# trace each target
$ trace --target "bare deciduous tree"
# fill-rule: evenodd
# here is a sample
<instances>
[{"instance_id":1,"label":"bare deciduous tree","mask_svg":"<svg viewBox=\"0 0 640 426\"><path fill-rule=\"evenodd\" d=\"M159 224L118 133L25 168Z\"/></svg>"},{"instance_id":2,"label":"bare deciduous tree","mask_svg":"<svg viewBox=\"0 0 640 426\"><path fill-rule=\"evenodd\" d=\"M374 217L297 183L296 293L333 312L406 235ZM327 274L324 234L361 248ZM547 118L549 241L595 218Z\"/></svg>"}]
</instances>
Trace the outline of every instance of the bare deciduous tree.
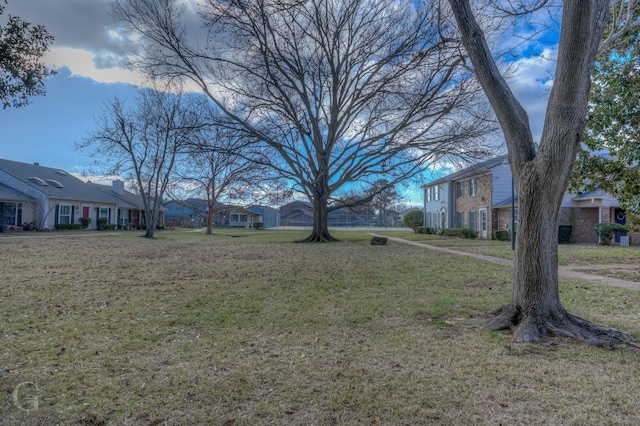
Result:
<instances>
[{"instance_id":1,"label":"bare deciduous tree","mask_svg":"<svg viewBox=\"0 0 640 426\"><path fill-rule=\"evenodd\" d=\"M210 125L196 136L188 146L185 166L178 172L184 182L195 182L200 192L206 195L208 207L206 221L206 234L212 234L213 220L219 200L224 199L244 200L253 198L255 193L260 191L260 187L269 180L269 170L254 158L257 154L254 150L249 147L243 134L223 125L219 117L210 111Z\"/></svg>"},{"instance_id":2,"label":"bare deciduous tree","mask_svg":"<svg viewBox=\"0 0 640 426\"><path fill-rule=\"evenodd\" d=\"M178 91L143 89L139 93L135 108L128 109L125 104L116 98L103 108L101 116L97 118L97 129L93 130L83 141L77 144L77 149L92 150L90 155L96 159L94 163L100 171L108 175L126 174L135 182L136 190L142 198L144 206L146 230L145 237L153 238L164 194L174 177L174 168L179 157L195 134L200 131L203 124L199 113L200 109L193 104L191 99Z\"/></svg>"},{"instance_id":3,"label":"bare deciduous tree","mask_svg":"<svg viewBox=\"0 0 640 426\"><path fill-rule=\"evenodd\" d=\"M331 196L347 184L356 182L370 186L381 178L393 185L424 170L428 164L446 155L472 157L487 153L481 139L492 129L487 110L478 97L479 89L465 68L460 45L450 37L450 29L444 26L434 1L422 6L408 0L304 0L293 2L278 0L199 1L199 16L209 30L209 39L196 43L191 41L183 20L187 10L174 0L115 0L114 10L120 21L141 38L144 47L134 64L147 73L166 78L189 79L196 84L250 137L275 149L279 157L263 159L284 177L293 181L315 206L313 232L305 241L333 241L328 231L328 212L345 205L329 205Z\"/></svg>"},{"instance_id":4,"label":"bare deciduous tree","mask_svg":"<svg viewBox=\"0 0 640 426\"><path fill-rule=\"evenodd\" d=\"M465 47L477 76L494 110L504 132L519 200L519 212L514 279L511 303L498 310L487 326L491 329L513 329L516 341L523 342L539 341L549 335L565 335L593 344L629 342L630 336L618 330L597 325L569 314L562 305L559 297L557 243L560 205L568 183L585 126L591 72L609 17L610 0L564 1L554 85L549 97L543 132L538 149L536 151L526 111L512 93L493 59L485 37L468 0L449 0ZM528 6L539 7L542 1L528 2ZM518 9L524 14L526 7Z\"/></svg>"}]
</instances>

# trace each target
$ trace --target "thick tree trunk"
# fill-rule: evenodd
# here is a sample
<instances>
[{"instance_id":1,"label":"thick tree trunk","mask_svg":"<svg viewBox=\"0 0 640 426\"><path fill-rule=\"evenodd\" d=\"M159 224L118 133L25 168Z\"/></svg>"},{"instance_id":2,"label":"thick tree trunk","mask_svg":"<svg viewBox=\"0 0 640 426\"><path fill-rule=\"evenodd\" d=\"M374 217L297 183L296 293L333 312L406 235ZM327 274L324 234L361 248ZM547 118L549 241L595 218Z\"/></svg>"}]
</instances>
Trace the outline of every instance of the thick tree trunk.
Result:
<instances>
[{"instance_id":1,"label":"thick tree trunk","mask_svg":"<svg viewBox=\"0 0 640 426\"><path fill-rule=\"evenodd\" d=\"M314 208L313 229L311 235L304 239L298 242L328 242L337 241L337 239L331 236L328 229L328 209L326 197L322 197L315 199L313 204Z\"/></svg>"},{"instance_id":2,"label":"thick tree trunk","mask_svg":"<svg viewBox=\"0 0 640 426\"><path fill-rule=\"evenodd\" d=\"M560 203L567 185L568 173L559 171L553 166L535 161L524 167L518 182L519 205L519 218L516 245L516 253L511 303L495 311L487 326L490 330L512 329L517 342L532 342L542 340L551 335L559 335L571 337L596 345L631 342L633 336L617 329L600 326L569 314L562 306L559 295L558 280L558 236ZM566 169L571 170L572 161Z\"/></svg>"},{"instance_id":3,"label":"thick tree trunk","mask_svg":"<svg viewBox=\"0 0 640 426\"><path fill-rule=\"evenodd\" d=\"M517 342L529 342L541 340L548 335L565 335L593 344L630 343L631 336L619 330L597 325L568 314L562 306L559 295L558 276L557 238L560 206L575 159L585 125L591 71L602 32L607 22L609 2L605 0L565 1L554 84L549 99L542 136L537 153L534 146L526 111L513 95L495 64L483 33L473 15L469 0L449 0L466 49L473 63L475 72L494 110L503 130L509 151L509 159L518 192L519 208L516 255L511 303L497 310L486 327L493 330L512 328Z\"/></svg>"},{"instance_id":4,"label":"thick tree trunk","mask_svg":"<svg viewBox=\"0 0 640 426\"><path fill-rule=\"evenodd\" d=\"M546 183L547 179L537 176L537 170L527 170L518 185L519 203L519 215L516 245L516 256L514 268L514 281L511 304L501 309L499 315L489 323L488 327L492 329L514 328L516 341L533 341L542 339L547 334L547 324L559 318L564 318L566 314L560 302L558 287L557 235L559 221L558 217L559 205L556 201L557 193L550 197L549 191L562 194L562 186L558 181L555 188L540 188L541 184Z\"/></svg>"}]
</instances>

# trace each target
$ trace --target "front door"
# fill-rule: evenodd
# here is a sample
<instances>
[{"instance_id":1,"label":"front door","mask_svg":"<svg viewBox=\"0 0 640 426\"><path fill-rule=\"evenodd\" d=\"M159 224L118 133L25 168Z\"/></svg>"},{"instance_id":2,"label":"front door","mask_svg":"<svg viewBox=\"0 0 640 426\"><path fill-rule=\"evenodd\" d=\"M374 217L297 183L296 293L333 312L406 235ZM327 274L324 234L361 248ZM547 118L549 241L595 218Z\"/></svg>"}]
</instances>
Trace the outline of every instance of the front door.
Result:
<instances>
[{"instance_id":1,"label":"front door","mask_svg":"<svg viewBox=\"0 0 640 426\"><path fill-rule=\"evenodd\" d=\"M615 223L622 225L626 225L626 215L624 210L622 209L616 208L614 212L614 219ZM625 234L615 233L614 240L617 243L621 242L620 241L620 236Z\"/></svg>"},{"instance_id":2,"label":"front door","mask_svg":"<svg viewBox=\"0 0 640 426\"><path fill-rule=\"evenodd\" d=\"M488 228L487 209L482 207L479 211L480 215L480 238L482 238L486 239L488 236Z\"/></svg>"}]
</instances>

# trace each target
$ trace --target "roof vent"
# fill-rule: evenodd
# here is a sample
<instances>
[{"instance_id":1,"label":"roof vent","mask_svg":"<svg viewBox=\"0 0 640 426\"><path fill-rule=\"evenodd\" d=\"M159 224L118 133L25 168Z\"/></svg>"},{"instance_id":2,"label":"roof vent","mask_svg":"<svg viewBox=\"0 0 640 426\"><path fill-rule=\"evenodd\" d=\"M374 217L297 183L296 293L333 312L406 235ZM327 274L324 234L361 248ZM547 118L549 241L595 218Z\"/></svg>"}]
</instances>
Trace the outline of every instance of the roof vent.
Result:
<instances>
[{"instance_id":1,"label":"roof vent","mask_svg":"<svg viewBox=\"0 0 640 426\"><path fill-rule=\"evenodd\" d=\"M34 162L34 166L39 166L40 164L38 162Z\"/></svg>"},{"instance_id":2,"label":"roof vent","mask_svg":"<svg viewBox=\"0 0 640 426\"><path fill-rule=\"evenodd\" d=\"M48 185L45 181L38 177L33 176L28 178L30 179L30 180L36 183L41 186L48 186Z\"/></svg>"},{"instance_id":3,"label":"roof vent","mask_svg":"<svg viewBox=\"0 0 640 426\"><path fill-rule=\"evenodd\" d=\"M48 182L55 186L59 188L64 188L64 185L58 181L53 179L47 179L47 183Z\"/></svg>"}]
</instances>

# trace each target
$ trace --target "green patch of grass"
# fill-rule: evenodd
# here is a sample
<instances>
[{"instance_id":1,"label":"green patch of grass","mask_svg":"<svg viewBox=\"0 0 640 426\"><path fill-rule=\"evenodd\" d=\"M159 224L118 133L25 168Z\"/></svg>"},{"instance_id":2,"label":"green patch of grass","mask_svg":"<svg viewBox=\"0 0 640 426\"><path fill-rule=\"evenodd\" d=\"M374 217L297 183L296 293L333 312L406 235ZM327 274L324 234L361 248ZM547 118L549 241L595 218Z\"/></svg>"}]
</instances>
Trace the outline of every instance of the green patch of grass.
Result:
<instances>
[{"instance_id":1,"label":"green patch of grass","mask_svg":"<svg viewBox=\"0 0 640 426\"><path fill-rule=\"evenodd\" d=\"M222 232L160 232L153 241L126 233L113 236L87 236L8 238L0 239L3 258L0 305L3 320L0 332L0 382L5 398L0 401L1 424L73 424L464 424L632 424L636 418L636 377L640 370L637 354L628 350L602 350L559 338L542 345L514 345L511 334L480 331L483 314L510 300L511 268L392 242L385 246L371 246L369 234L358 232L334 232L341 242L328 244L302 244L292 242L306 237L306 231L245 231L233 238ZM640 293L571 281L561 281L562 300L572 313L634 332L640 331L640 318L637 314ZM12 397L17 388L18 404Z\"/></svg>"},{"instance_id":2,"label":"green patch of grass","mask_svg":"<svg viewBox=\"0 0 640 426\"><path fill-rule=\"evenodd\" d=\"M558 261L560 265L618 264L631 263L636 263L640 256L640 246L635 245L630 247L589 245L579 244L560 244L558 248ZM396 237L412 241L421 242L438 247L448 248L461 251L486 255L507 259L514 259L510 241L485 240L477 239L473 240L467 239L448 237L437 235L417 234L410 232L378 232L382 235Z\"/></svg>"}]
</instances>

